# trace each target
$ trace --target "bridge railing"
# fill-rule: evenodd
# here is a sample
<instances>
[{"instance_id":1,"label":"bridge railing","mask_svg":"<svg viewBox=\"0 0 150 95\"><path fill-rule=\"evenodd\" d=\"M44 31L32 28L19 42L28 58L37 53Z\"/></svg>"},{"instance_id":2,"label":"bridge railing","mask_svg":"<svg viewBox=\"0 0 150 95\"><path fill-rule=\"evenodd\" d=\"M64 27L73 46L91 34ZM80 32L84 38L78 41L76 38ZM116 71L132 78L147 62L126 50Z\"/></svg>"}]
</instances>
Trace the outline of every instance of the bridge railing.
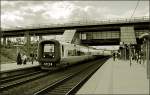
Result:
<instances>
[{"instance_id":1,"label":"bridge railing","mask_svg":"<svg viewBox=\"0 0 150 95\"><path fill-rule=\"evenodd\" d=\"M94 20L90 21L86 20L79 21L81 20L75 20L70 23L58 24L50 24L46 23L48 24L44 23L46 24L41 24L31 25L23 27L17 27L9 29L7 30L11 30L24 29L28 29L43 28L47 28L60 27L73 26L77 26L92 25L98 25L109 24L126 23L141 22L150 21L150 20L149 16L145 16L141 17L135 17L130 19L126 18L112 18L108 20L109 19L105 20L107 19L99 21ZM4 32L6 30L5 28Z\"/></svg>"},{"instance_id":2,"label":"bridge railing","mask_svg":"<svg viewBox=\"0 0 150 95\"><path fill-rule=\"evenodd\" d=\"M124 18L116 18L118 19L113 18L113 20L111 19L107 20L95 21L96 20L90 21L86 20L82 21L76 20L77 21L72 21L71 23L57 24L45 25L43 26L52 27L58 27L73 26L88 25L96 25L107 24L111 24L115 23L113 24L120 23L129 23L138 22L142 22L149 21L150 20L148 16L143 16L145 17L135 17L130 19Z\"/></svg>"}]
</instances>

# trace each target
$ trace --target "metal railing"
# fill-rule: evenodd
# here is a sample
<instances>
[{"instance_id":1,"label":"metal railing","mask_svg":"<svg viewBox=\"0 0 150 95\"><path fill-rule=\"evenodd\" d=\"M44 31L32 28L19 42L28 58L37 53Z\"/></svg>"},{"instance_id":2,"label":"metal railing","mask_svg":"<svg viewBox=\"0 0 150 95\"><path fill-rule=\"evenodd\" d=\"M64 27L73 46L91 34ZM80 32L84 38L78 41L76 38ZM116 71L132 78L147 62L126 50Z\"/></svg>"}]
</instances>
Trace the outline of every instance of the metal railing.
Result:
<instances>
[{"instance_id":1,"label":"metal railing","mask_svg":"<svg viewBox=\"0 0 150 95\"><path fill-rule=\"evenodd\" d=\"M98 25L109 24L126 23L141 22L150 21L150 20L149 16L145 16L141 17L135 17L130 19L126 18L114 18L97 21L95 20L87 21L89 20L81 20L83 21L77 20L72 20L72 22L61 24L55 24L45 23L33 25L31 25L23 27L13 27L10 29L2 29L3 31L12 30L16 30L20 29L18 30L25 29L29 29L42 28L46 28L61 27L74 26L78 26L93 25Z\"/></svg>"}]
</instances>

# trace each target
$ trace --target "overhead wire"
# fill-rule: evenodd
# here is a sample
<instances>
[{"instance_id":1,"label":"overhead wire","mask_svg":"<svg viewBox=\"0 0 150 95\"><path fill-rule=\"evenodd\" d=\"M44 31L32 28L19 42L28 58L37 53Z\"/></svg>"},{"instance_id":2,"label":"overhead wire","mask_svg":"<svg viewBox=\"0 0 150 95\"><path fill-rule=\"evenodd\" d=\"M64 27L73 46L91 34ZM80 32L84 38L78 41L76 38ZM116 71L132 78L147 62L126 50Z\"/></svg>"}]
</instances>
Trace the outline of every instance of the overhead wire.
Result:
<instances>
[{"instance_id":1,"label":"overhead wire","mask_svg":"<svg viewBox=\"0 0 150 95\"><path fill-rule=\"evenodd\" d=\"M130 18L131 20L133 16L134 15L137 8L139 4L140 0L138 0L134 10Z\"/></svg>"}]
</instances>

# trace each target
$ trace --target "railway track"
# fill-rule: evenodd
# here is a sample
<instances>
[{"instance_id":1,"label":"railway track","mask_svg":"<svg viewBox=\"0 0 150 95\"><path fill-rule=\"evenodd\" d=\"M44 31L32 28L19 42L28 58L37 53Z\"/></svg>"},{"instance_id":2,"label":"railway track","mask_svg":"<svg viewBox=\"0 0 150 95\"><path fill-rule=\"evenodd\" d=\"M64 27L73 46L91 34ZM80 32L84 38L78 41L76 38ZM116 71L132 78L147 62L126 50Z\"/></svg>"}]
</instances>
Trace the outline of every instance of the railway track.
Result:
<instances>
[{"instance_id":1,"label":"railway track","mask_svg":"<svg viewBox=\"0 0 150 95\"><path fill-rule=\"evenodd\" d=\"M36 75L34 74L31 76L23 78L18 80L19 79L12 81L14 82L9 82L5 84L5 83L1 85L0 84L1 88L0 90L1 90L0 94L3 95L20 95L21 92L21 95L31 95L35 94L40 95L37 93L45 89L51 85L53 85L57 83L57 85L59 84L63 84L63 82L60 82L61 80L68 81L68 79L75 79L70 77L73 76L71 77L79 76L78 74L83 72L80 70L84 70L84 71L89 67L93 67L92 65L96 63L97 63L103 64L106 59L105 60L104 58L102 63L102 59L100 59L95 61L85 63L71 67L62 69L63 70L59 70L56 72L57 71L47 72L42 72L46 74L41 75L37 74ZM86 77L84 81L82 83L77 83L77 82L73 85L76 90L81 86L81 84L85 82L88 78ZM82 75L79 75L83 78L82 76L85 75L87 75L87 72ZM79 79L78 78L74 80L79 80L81 81L80 76ZM72 88L73 90L73 87L66 86L68 87L66 88ZM100 66L97 64L96 67ZM75 84L76 85L78 86L76 86L75 88ZM73 91L72 89L71 93ZM10 86L8 85L11 84ZM59 91L58 93L60 93ZM43 95L43 93L41 94ZM77 84L80 84L78 85Z\"/></svg>"},{"instance_id":2,"label":"railway track","mask_svg":"<svg viewBox=\"0 0 150 95\"><path fill-rule=\"evenodd\" d=\"M4 80L7 79L18 76L26 74L33 72L36 72L40 70L40 66L37 66L35 67L23 68L15 70L3 71L0 72L0 80Z\"/></svg>"},{"instance_id":3,"label":"railway track","mask_svg":"<svg viewBox=\"0 0 150 95\"><path fill-rule=\"evenodd\" d=\"M35 72L34 72L27 74L20 75L12 77L10 77L6 79L0 81L1 83L0 87L0 91L6 90L10 88L13 88L14 87L25 83L36 79L42 77L43 77L49 74L50 72L37 71Z\"/></svg>"},{"instance_id":4,"label":"railway track","mask_svg":"<svg viewBox=\"0 0 150 95\"><path fill-rule=\"evenodd\" d=\"M23 74L16 75L14 76L10 76L5 78L1 78L0 81L1 84L6 83L11 81L16 80L21 78L30 76L41 72L42 71L36 71L32 72Z\"/></svg>"},{"instance_id":5,"label":"railway track","mask_svg":"<svg viewBox=\"0 0 150 95\"><path fill-rule=\"evenodd\" d=\"M88 65L86 68L82 69L75 73L71 74L68 76L67 76L64 78L56 82L55 82L35 93L33 94L36 95L70 95L75 94L78 89L88 80L88 77L89 79L91 75L95 73L93 72L95 72L102 66L106 59L103 59L101 63L102 64L100 64L96 62L93 64Z\"/></svg>"}]
</instances>

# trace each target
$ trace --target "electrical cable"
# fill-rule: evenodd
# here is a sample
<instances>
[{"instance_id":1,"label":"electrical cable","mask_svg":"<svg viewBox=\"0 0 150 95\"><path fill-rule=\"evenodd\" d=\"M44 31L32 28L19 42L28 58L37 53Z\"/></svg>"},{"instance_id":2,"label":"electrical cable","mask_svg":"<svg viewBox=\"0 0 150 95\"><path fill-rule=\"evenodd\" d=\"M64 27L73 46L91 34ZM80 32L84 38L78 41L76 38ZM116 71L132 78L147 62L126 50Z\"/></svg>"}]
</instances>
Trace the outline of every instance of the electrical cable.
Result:
<instances>
[{"instance_id":1,"label":"electrical cable","mask_svg":"<svg viewBox=\"0 0 150 95\"><path fill-rule=\"evenodd\" d=\"M139 1L141 0L138 0L135 8L131 16L131 20L139 4Z\"/></svg>"}]
</instances>

